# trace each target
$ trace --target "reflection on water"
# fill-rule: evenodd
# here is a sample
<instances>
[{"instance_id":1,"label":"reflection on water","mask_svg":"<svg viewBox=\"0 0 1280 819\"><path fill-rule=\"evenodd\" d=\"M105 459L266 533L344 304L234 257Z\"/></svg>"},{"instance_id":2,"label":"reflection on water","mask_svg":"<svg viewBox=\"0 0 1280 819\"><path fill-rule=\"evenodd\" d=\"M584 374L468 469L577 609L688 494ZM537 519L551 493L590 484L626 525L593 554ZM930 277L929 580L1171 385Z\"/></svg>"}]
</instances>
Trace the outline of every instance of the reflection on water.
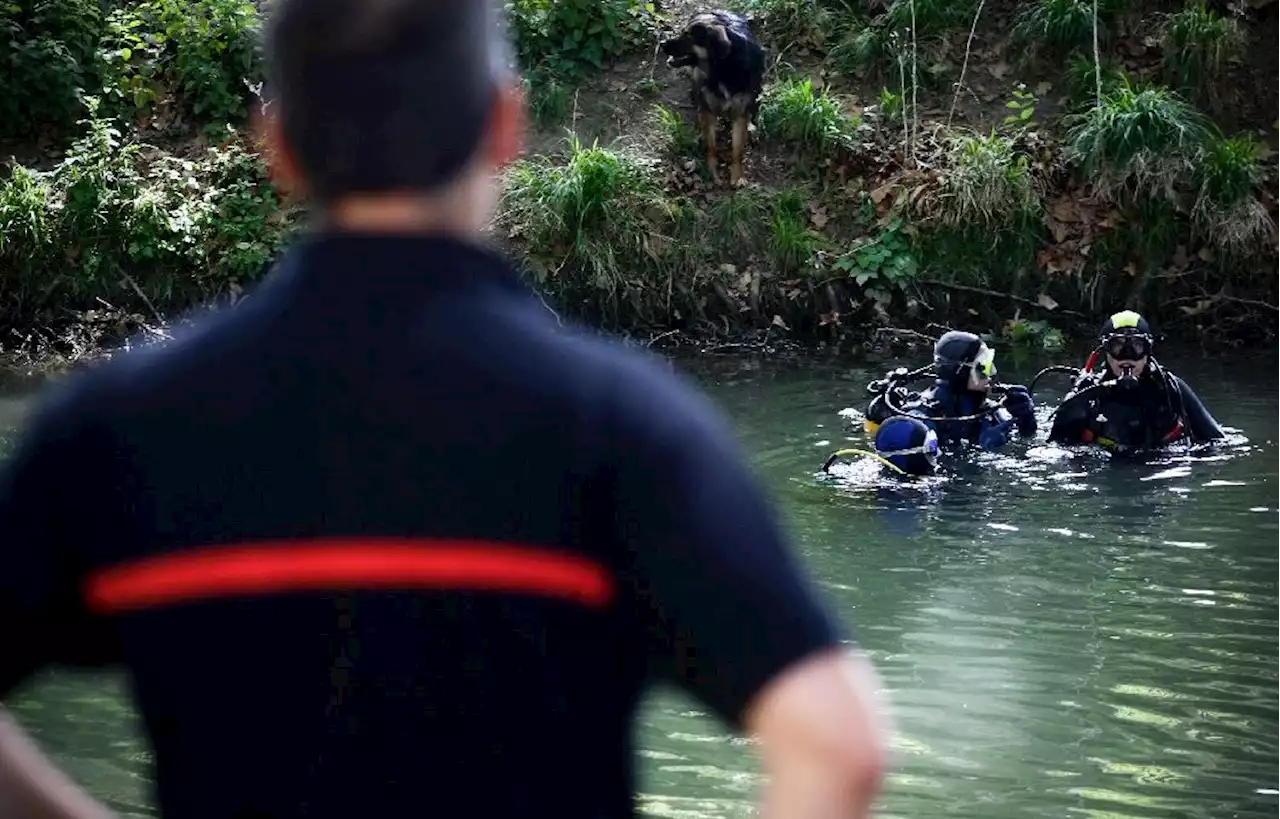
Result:
<instances>
[{"instance_id":1,"label":"reflection on water","mask_svg":"<svg viewBox=\"0 0 1280 819\"><path fill-rule=\"evenodd\" d=\"M887 478L866 458L820 473L830 451L867 442L838 410L864 406L863 386L883 369L736 360L682 361L736 419L747 451L779 501L820 588L874 657L891 693L897 725L896 765L881 804L886 817L1088 817L1092 819L1274 817L1277 809L1277 393L1273 362L1234 367L1166 356L1232 434L1226 445L1204 453L1176 451L1138 462L1116 462L1101 453L1030 443L950 467L943 478L907 485ZM640 733L644 814L661 817L748 817L761 782L751 749L686 697L662 691L645 708ZM144 784L150 760L115 680L53 676L14 705L22 719L69 770L126 816L150 816Z\"/></svg>"}]
</instances>

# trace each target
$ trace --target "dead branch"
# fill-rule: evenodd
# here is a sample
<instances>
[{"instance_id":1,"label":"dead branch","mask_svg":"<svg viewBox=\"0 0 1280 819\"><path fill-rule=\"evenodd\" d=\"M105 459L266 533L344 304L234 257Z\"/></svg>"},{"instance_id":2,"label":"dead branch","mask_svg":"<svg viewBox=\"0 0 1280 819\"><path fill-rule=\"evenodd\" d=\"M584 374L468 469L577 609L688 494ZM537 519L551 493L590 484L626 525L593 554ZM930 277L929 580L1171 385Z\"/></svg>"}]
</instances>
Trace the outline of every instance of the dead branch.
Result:
<instances>
[{"instance_id":1,"label":"dead branch","mask_svg":"<svg viewBox=\"0 0 1280 819\"><path fill-rule=\"evenodd\" d=\"M1037 308L1043 311L1086 318L1083 313L1063 308L1055 308L1051 310L1047 307L1035 301L1011 294L973 286L950 283L936 280L920 279L918 283L924 285L929 285L951 290L974 293L1013 301Z\"/></svg>"}]
</instances>

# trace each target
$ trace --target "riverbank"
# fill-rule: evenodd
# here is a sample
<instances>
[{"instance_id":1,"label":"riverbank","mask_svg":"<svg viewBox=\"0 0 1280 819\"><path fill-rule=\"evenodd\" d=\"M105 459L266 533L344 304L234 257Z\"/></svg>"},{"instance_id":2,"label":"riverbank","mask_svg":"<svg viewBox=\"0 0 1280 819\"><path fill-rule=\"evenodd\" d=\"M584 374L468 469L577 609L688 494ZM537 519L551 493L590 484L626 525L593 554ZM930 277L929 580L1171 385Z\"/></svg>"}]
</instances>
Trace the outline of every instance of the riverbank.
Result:
<instances>
[{"instance_id":1,"label":"riverbank","mask_svg":"<svg viewBox=\"0 0 1280 819\"><path fill-rule=\"evenodd\" d=\"M1193 5L1169 15L1135 4L1100 3L1098 57L1093 61L1091 3L891 1L871 14L833 0L743 0L769 56L767 87L746 163L748 186L732 192L711 182L687 104L687 80L653 58L658 36L684 19L684 5L657 10L628 0L510 1L532 118L528 155L511 170L493 237L526 262L530 281L558 313L648 345L794 343L854 346L961 325L1011 344L1056 348L1122 306L1142 311L1163 331L1219 347L1273 341L1277 335L1276 181L1275 4L1263 2L1234 16ZM8 361L33 368L85 361L125 337L163 338L165 322L205 304L232 306L261 275L297 225L298 213L273 189L246 123L260 69L252 46L260 19L250 0L113 2L102 16L79 0L60 0L0 31L17 57L14 85L0 89L0 137L11 166L0 190L0 344Z\"/></svg>"}]
</instances>

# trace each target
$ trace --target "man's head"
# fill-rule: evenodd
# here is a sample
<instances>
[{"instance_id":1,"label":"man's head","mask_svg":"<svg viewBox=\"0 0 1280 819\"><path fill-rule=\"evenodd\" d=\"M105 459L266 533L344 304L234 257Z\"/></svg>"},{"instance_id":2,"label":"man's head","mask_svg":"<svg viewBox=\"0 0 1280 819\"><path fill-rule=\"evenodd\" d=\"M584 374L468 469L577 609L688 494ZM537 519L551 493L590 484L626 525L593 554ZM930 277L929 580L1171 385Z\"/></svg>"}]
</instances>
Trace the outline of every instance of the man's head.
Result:
<instances>
[{"instance_id":1,"label":"man's head","mask_svg":"<svg viewBox=\"0 0 1280 819\"><path fill-rule=\"evenodd\" d=\"M914 417L896 416L886 420L877 430L874 440L876 452L904 474L915 476L932 475L936 469L939 452L939 444L936 432Z\"/></svg>"},{"instance_id":2,"label":"man's head","mask_svg":"<svg viewBox=\"0 0 1280 819\"><path fill-rule=\"evenodd\" d=\"M483 228L499 195L496 172L520 153L523 128L523 103L496 1L490 0L273 0L266 28L267 104L262 123L278 180L305 197L336 227L406 230L427 227L473 231Z\"/></svg>"},{"instance_id":3,"label":"man's head","mask_svg":"<svg viewBox=\"0 0 1280 819\"><path fill-rule=\"evenodd\" d=\"M994 352L975 334L962 331L948 331L935 343L934 364L938 377L954 391L986 392L990 389L991 379L995 375Z\"/></svg>"},{"instance_id":4,"label":"man's head","mask_svg":"<svg viewBox=\"0 0 1280 819\"><path fill-rule=\"evenodd\" d=\"M1120 377L1127 373L1135 377L1143 375L1149 361L1153 340L1148 323L1141 315L1132 311L1122 311L1111 316L1104 323L1100 332L1100 340L1108 367L1113 376Z\"/></svg>"}]
</instances>

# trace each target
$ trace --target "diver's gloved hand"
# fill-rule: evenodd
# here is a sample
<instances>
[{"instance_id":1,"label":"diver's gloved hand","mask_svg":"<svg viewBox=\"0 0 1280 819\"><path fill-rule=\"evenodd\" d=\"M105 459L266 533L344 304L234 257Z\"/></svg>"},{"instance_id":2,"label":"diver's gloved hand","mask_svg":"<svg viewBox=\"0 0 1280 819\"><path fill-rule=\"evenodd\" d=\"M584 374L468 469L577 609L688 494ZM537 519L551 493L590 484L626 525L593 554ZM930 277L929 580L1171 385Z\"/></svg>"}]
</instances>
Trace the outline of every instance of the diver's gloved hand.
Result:
<instances>
[{"instance_id":1,"label":"diver's gloved hand","mask_svg":"<svg viewBox=\"0 0 1280 819\"><path fill-rule=\"evenodd\" d=\"M1015 421L1020 435L1027 437L1034 435L1037 429L1037 420L1034 413L1034 402L1026 387L1019 385L1015 385L1007 388L1003 403Z\"/></svg>"},{"instance_id":2,"label":"diver's gloved hand","mask_svg":"<svg viewBox=\"0 0 1280 819\"><path fill-rule=\"evenodd\" d=\"M996 451L1003 447L1009 440L1015 423L1011 413L1001 408L988 414L982 419L978 442L979 447L988 451Z\"/></svg>"}]
</instances>

